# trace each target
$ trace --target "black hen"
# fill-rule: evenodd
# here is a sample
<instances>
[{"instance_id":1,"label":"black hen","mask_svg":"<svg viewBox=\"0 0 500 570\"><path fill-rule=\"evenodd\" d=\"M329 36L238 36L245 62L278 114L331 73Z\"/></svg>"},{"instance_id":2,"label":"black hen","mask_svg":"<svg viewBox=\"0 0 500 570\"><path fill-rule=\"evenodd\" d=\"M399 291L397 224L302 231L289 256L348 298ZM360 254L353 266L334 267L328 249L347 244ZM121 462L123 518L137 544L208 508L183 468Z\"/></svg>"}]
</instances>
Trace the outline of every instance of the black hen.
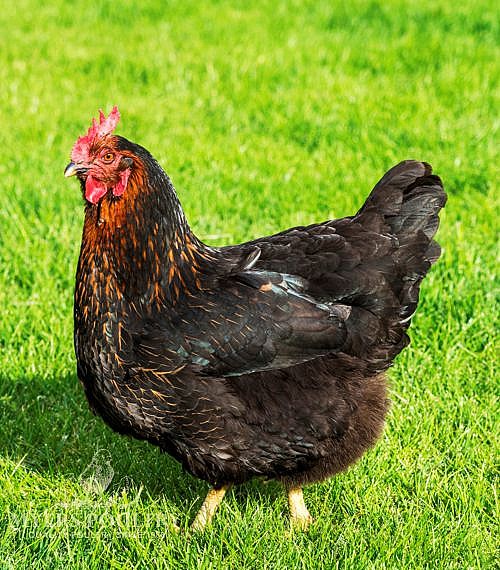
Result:
<instances>
[{"instance_id":1,"label":"black hen","mask_svg":"<svg viewBox=\"0 0 500 570\"><path fill-rule=\"evenodd\" d=\"M380 435L388 405L384 372L408 342L407 329L417 305L421 281L441 252L433 237L438 227L438 213L447 200L440 180L424 162L403 161L384 175L356 216L292 229L240 245L216 248L204 245L190 230L170 180L147 150L112 133L119 116L116 107L107 119L103 115L75 145L66 175L78 174L86 201L85 222L75 290L75 345L79 375L91 407L116 431L152 442L179 460L188 471L213 486L193 525L201 529L210 518L228 486L259 476L282 480L288 488L292 519L305 528L311 519L302 499L301 486L334 475L355 461Z\"/></svg>"}]
</instances>

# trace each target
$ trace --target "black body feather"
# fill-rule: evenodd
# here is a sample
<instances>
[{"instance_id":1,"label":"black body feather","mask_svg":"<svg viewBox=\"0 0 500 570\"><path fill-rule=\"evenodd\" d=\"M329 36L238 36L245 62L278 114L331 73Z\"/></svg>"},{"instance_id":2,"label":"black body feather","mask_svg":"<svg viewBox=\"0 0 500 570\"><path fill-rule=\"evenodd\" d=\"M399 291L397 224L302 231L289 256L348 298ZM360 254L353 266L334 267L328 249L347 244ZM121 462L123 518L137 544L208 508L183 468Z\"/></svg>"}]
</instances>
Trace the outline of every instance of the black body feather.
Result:
<instances>
[{"instance_id":1,"label":"black body feather","mask_svg":"<svg viewBox=\"0 0 500 570\"><path fill-rule=\"evenodd\" d=\"M408 342L406 331L418 302L420 282L439 255L439 247L432 239L438 227L438 213L446 198L440 181L427 164L408 160L384 175L356 216L286 231L240 245L218 248L206 247L190 231L169 178L145 149L117 136L118 148L134 154L140 166L130 177L137 191L118 199L106 196L98 206L87 206L75 294L75 344L79 375L91 406L115 431L151 441L178 459L189 472L217 486L263 476L297 484L320 480L345 468L374 443L381 431L387 406L384 372Z\"/></svg>"}]
</instances>

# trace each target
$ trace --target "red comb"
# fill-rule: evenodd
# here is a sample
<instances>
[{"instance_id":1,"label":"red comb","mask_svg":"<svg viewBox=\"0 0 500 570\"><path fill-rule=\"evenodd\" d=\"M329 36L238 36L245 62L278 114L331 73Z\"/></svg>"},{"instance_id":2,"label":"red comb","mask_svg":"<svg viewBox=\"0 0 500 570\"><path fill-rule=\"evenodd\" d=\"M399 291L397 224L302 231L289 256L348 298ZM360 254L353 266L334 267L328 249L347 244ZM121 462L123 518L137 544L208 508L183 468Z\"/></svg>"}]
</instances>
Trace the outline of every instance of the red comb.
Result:
<instances>
[{"instance_id":1,"label":"red comb","mask_svg":"<svg viewBox=\"0 0 500 570\"><path fill-rule=\"evenodd\" d=\"M79 137L73 147L71 155L71 160L76 163L88 160L90 149L95 140L113 132L120 118L120 114L116 105L115 105L107 118L101 110L99 112L99 124L94 117L86 135Z\"/></svg>"}]
</instances>

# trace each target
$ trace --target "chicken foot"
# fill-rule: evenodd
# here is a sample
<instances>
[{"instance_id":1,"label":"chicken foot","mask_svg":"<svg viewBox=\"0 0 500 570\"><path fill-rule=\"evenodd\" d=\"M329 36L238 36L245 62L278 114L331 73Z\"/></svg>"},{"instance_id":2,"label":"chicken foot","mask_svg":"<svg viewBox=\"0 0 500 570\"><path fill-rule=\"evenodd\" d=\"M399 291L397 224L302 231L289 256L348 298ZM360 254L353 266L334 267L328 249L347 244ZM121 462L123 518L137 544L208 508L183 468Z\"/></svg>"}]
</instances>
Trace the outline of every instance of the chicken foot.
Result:
<instances>
[{"instance_id":1,"label":"chicken foot","mask_svg":"<svg viewBox=\"0 0 500 570\"><path fill-rule=\"evenodd\" d=\"M211 523L212 519L226 492L230 488L229 484L217 489L215 488L210 489L191 526L192 529L196 531L202 531Z\"/></svg>"},{"instance_id":2,"label":"chicken foot","mask_svg":"<svg viewBox=\"0 0 500 570\"><path fill-rule=\"evenodd\" d=\"M310 525L313 521L313 519L308 510L305 504L301 487L292 487L288 489L288 500L289 504L292 527L303 531L307 530Z\"/></svg>"}]
</instances>

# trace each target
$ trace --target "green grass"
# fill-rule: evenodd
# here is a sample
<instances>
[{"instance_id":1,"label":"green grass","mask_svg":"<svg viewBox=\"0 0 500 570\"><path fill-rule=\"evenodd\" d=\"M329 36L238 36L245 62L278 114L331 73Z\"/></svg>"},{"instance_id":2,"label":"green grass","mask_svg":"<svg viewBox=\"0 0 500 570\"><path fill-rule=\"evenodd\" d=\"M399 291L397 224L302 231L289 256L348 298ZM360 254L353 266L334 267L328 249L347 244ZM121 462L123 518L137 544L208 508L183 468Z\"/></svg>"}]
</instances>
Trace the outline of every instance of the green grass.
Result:
<instances>
[{"instance_id":1,"label":"green grass","mask_svg":"<svg viewBox=\"0 0 500 570\"><path fill-rule=\"evenodd\" d=\"M496 480L498 379L495 375L495 261L498 209L498 143L493 118L498 114L498 13L488 0L359 1L231 2L144 2L52 3L42 6L32 0L24 0L1 8L0 124L1 132L0 183L0 568L418 568L494 568L495 561ZM346 474L306 489L305 496L316 522L308 534L289 533L285 497L277 484L250 483L229 494L212 528L202 535L175 534L170 525L176 520L186 527L206 491L206 485L183 473L174 461L150 446L117 436L89 412L76 376L72 342L72 292L83 214L78 185L61 177L73 143L100 106L107 110L116 102L123 113L119 132L149 148L171 174L195 232L215 245L239 241L295 225L354 213L384 170L404 158L429 160L444 180L449 197L438 236L445 253L423 286L422 302L411 329L412 343L390 371L393 404L381 442ZM91 484L93 474L107 480L115 473L106 491Z\"/></svg>"}]
</instances>

